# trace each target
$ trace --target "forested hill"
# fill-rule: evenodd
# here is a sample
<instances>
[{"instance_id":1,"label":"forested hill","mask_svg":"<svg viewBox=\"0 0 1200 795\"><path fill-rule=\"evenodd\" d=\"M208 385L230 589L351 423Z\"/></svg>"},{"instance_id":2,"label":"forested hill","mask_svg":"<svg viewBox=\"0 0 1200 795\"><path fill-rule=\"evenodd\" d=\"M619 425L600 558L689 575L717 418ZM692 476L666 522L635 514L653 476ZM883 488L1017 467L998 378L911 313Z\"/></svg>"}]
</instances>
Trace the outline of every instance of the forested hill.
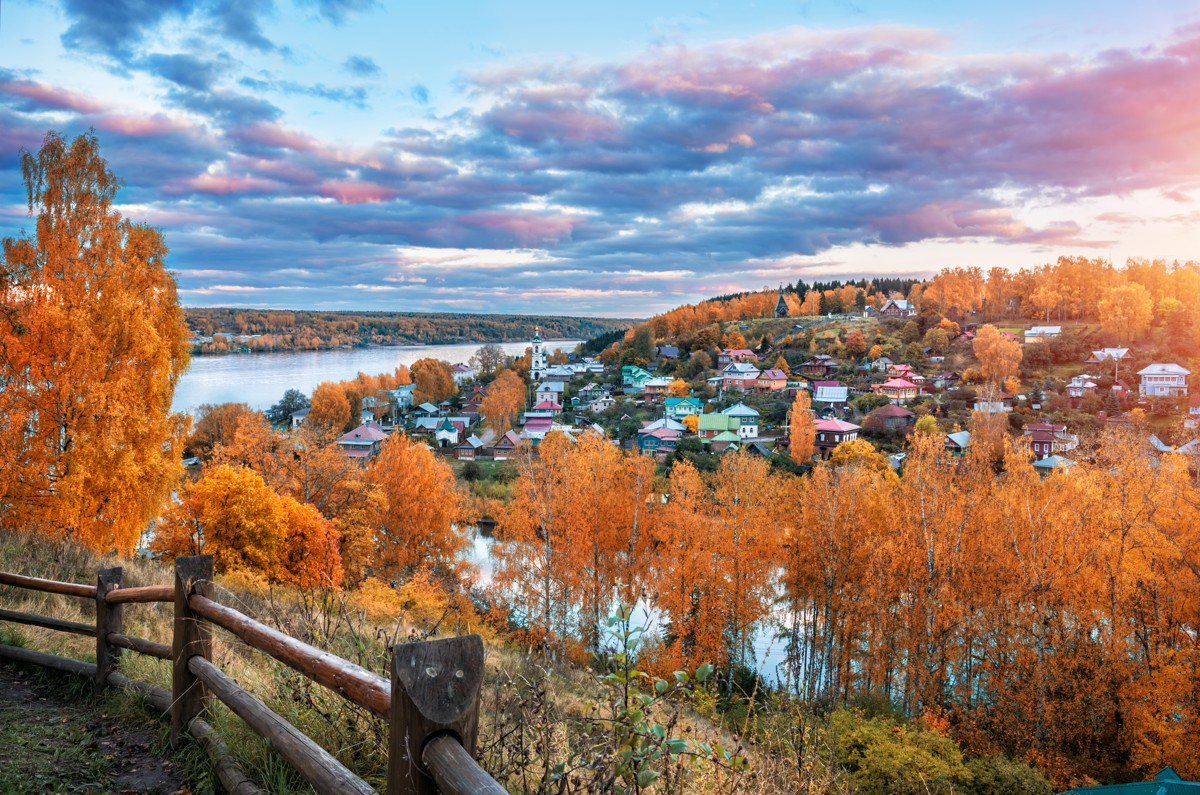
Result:
<instances>
[{"instance_id":1,"label":"forested hill","mask_svg":"<svg viewBox=\"0 0 1200 795\"><path fill-rule=\"evenodd\" d=\"M199 342L193 347L200 352L224 352L249 348L253 350L312 350L350 345L445 344L467 342L497 342L529 339L539 329L544 338L587 339L633 325L637 320L603 318L454 313L348 312L285 310L255 310L228 308L189 308L185 310L188 325Z\"/></svg>"}]
</instances>

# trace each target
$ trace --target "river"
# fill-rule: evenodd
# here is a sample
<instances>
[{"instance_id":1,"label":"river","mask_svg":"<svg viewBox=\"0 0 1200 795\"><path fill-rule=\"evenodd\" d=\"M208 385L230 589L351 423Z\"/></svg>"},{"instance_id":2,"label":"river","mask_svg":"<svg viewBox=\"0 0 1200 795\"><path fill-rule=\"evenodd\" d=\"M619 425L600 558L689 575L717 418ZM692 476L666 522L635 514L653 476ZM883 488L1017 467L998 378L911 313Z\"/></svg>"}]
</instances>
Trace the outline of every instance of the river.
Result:
<instances>
[{"instance_id":1,"label":"river","mask_svg":"<svg viewBox=\"0 0 1200 795\"><path fill-rule=\"evenodd\" d=\"M786 624L791 618L778 600L767 617L755 627L751 639L753 660L751 666L769 686L780 687L786 679L784 668L787 655L787 641L779 636L786 631ZM493 555L493 548L498 542L492 536L473 527L468 529L471 545L464 552L463 557L477 569L476 584L484 589L492 587L496 560ZM662 614L644 600L639 600L632 614L632 626L646 628L648 638L661 635L665 628Z\"/></svg>"},{"instance_id":2,"label":"river","mask_svg":"<svg viewBox=\"0 0 1200 795\"><path fill-rule=\"evenodd\" d=\"M392 371L401 364L410 365L418 359L429 357L453 363L466 362L484 343L447 345L391 346L332 350L193 356L189 369L181 378L174 395L173 410L191 412L201 405L229 402L246 403L253 409L264 410L277 403L286 390L295 388L310 396L315 386L324 381L340 381L352 379L360 372L374 375ZM549 340L545 343L548 354L560 350L571 352L581 340ZM529 346L528 342L498 343L507 355L520 355Z\"/></svg>"}]
</instances>

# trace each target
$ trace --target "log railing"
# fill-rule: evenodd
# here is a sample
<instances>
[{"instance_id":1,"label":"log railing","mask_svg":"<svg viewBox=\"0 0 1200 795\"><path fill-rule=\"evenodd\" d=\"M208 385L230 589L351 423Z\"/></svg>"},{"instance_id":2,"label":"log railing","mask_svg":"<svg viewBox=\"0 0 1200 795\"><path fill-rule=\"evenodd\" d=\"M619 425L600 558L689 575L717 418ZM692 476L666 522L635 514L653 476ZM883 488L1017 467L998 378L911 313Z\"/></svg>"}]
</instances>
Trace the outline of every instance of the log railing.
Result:
<instances>
[{"instance_id":1,"label":"log railing","mask_svg":"<svg viewBox=\"0 0 1200 795\"><path fill-rule=\"evenodd\" d=\"M505 791L474 760L483 665L483 644L478 635L393 646L390 680L265 625L215 600L211 556L177 558L174 586L121 587L121 568L100 570L95 587L0 572L0 585L83 598L96 603L96 624L92 625L1 609L0 620L96 637L96 664L0 645L0 658L46 666L93 678L98 693L110 686L132 688L170 717L173 742L187 732L203 744L226 791L240 795L261 791L238 770L223 743L201 716L214 696L240 717L320 793L370 793L376 790L343 766L337 759L242 688L212 662L211 628L213 624L390 723L386 792L391 795L502 795ZM171 645L124 634L124 604L172 603L175 607ZM128 679L117 670L123 649L172 662L172 692Z\"/></svg>"}]
</instances>

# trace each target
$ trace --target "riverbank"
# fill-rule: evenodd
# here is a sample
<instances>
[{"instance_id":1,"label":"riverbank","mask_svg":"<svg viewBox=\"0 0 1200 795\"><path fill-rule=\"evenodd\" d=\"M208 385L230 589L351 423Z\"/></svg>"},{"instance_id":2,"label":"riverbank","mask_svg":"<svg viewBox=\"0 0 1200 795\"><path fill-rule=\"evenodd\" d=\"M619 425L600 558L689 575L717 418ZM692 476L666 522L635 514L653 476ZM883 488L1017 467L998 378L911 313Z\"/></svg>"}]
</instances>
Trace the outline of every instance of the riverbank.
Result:
<instances>
[{"instance_id":1,"label":"riverbank","mask_svg":"<svg viewBox=\"0 0 1200 795\"><path fill-rule=\"evenodd\" d=\"M202 404L245 403L255 410L265 410L278 401L287 389L296 389L308 395L320 382L352 380L361 372L370 375L393 372L400 365L409 366L420 358L432 358L452 362L467 362L480 347L489 343L473 342L459 345L377 346L344 348L320 351L291 351L261 352L254 355L195 357L177 385L172 407L173 411L192 412ZM582 339L561 339L546 343L547 353L573 351ZM523 340L499 345L507 356L523 355L530 342Z\"/></svg>"}]
</instances>

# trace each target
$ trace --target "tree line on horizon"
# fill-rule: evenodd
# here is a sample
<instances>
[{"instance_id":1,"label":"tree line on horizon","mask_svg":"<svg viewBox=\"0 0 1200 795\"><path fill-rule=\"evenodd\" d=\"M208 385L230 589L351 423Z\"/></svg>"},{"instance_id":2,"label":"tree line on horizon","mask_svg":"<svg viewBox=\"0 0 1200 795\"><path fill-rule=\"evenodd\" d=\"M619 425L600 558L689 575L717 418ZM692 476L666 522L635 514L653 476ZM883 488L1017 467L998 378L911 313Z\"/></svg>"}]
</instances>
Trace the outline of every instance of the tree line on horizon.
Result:
<instances>
[{"instance_id":1,"label":"tree line on horizon","mask_svg":"<svg viewBox=\"0 0 1200 795\"><path fill-rule=\"evenodd\" d=\"M544 338L585 339L628 327L634 320L607 318L455 313L382 312L348 312L189 307L184 310L189 328L198 336L214 339L194 345L195 353L225 353L248 349L252 351L317 350L349 346L382 345L422 345L529 340L538 329Z\"/></svg>"}]
</instances>

